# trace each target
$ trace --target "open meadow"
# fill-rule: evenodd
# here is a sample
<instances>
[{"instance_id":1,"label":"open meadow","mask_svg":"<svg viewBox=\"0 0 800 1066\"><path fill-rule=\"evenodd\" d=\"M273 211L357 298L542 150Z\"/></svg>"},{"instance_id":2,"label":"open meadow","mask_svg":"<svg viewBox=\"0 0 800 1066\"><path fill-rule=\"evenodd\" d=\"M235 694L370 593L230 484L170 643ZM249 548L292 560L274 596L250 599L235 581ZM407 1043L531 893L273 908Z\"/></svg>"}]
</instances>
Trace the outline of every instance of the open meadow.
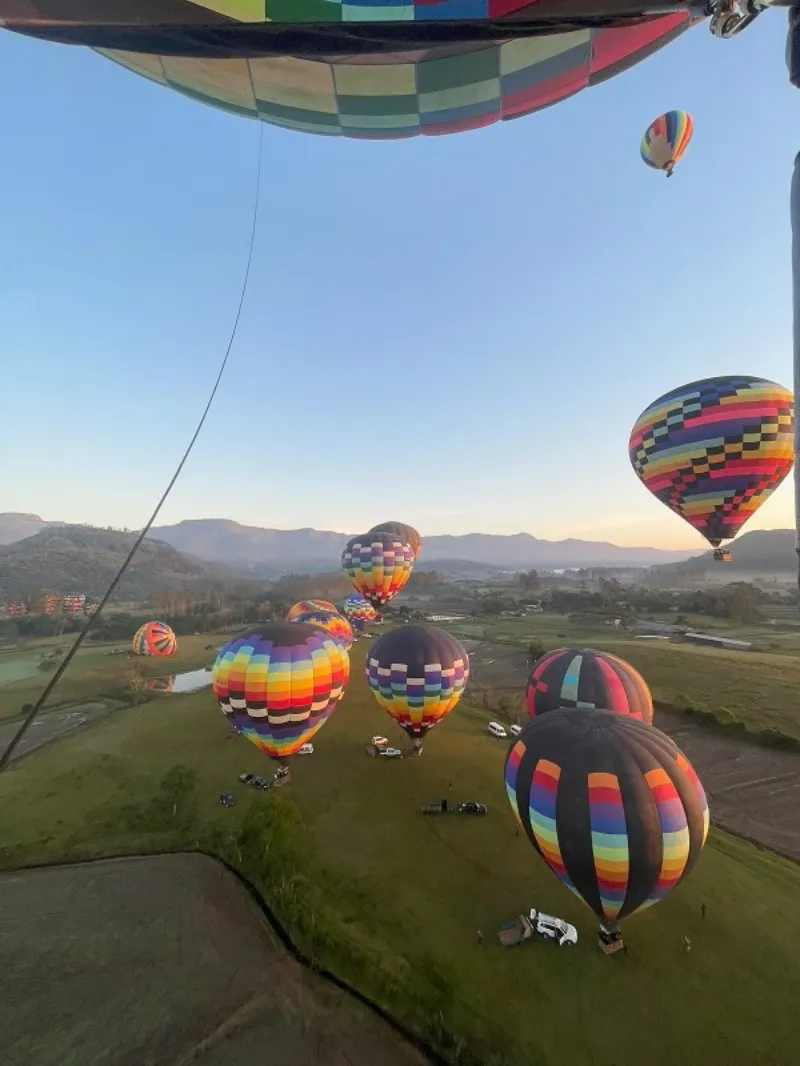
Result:
<instances>
[{"instance_id":1,"label":"open meadow","mask_svg":"<svg viewBox=\"0 0 800 1066\"><path fill-rule=\"evenodd\" d=\"M799 986L800 868L714 829L693 874L667 900L624 924L630 954L604 957L594 945L595 918L547 870L517 830L505 796L502 771L506 745L486 735L487 713L466 702L430 735L420 759L388 760L368 758L364 747L375 732L400 742L402 735L370 697L363 675L366 641L353 648L351 685L341 706L316 737L314 755L295 759L291 785L258 798L236 780L241 772L269 774L271 766L243 737L233 738L209 691L160 697L116 712L100 723L44 748L0 774L0 860L4 868L116 854L200 847L226 858L256 886L300 949L400 1018L453 1062L485 1066L670 1066L681 1060L712 1066L788 1066L796 1060L795 989ZM564 917L579 928L579 944L571 951L541 941L502 950L493 934L498 926L532 905ZM422 816L420 806L442 797L484 801L490 809L486 817ZM194 771L194 787L174 790L176 763ZM217 797L229 789L237 806L222 808Z\"/></svg>"}]
</instances>

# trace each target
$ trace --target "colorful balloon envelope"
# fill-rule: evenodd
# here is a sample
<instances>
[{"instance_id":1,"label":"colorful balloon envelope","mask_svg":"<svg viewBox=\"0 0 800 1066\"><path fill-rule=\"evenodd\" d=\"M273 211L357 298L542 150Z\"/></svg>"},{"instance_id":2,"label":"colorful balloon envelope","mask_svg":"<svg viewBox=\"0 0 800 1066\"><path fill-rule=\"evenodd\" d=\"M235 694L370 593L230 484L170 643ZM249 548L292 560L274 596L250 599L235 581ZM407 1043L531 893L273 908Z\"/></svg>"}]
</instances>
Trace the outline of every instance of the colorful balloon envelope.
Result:
<instances>
[{"instance_id":1,"label":"colorful balloon envelope","mask_svg":"<svg viewBox=\"0 0 800 1066\"><path fill-rule=\"evenodd\" d=\"M313 625L326 631L348 651L352 647L353 639L353 630L348 620L337 611L325 611L320 610L302 613L293 620L296 623Z\"/></svg>"},{"instance_id":2,"label":"colorful balloon envelope","mask_svg":"<svg viewBox=\"0 0 800 1066\"><path fill-rule=\"evenodd\" d=\"M347 543L342 555L342 567L348 574L355 588L377 611L387 603L403 588L411 574L414 562L414 555L411 546L395 535L381 532L364 534L354 537Z\"/></svg>"},{"instance_id":3,"label":"colorful balloon envelope","mask_svg":"<svg viewBox=\"0 0 800 1066\"><path fill-rule=\"evenodd\" d=\"M361 632L365 630L368 624L376 619L377 613L370 603L358 593L353 593L346 598L343 604L342 612L350 622L354 630Z\"/></svg>"},{"instance_id":4,"label":"colorful balloon envelope","mask_svg":"<svg viewBox=\"0 0 800 1066\"><path fill-rule=\"evenodd\" d=\"M614 932L619 921L660 901L690 872L705 843L710 819L705 792L692 766L675 744L662 732L630 716L603 710L561 709L529 721L507 755L505 770L506 790L516 819L537 852L562 883L590 907L606 930Z\"/></svg>"},{"instance_id":5,"label":"colorful balloon envelope","mask_svg":"<svg viewBox=\"0 0 800 1066\"><path fill-rule=\"evenodd\" d=\"M324 611L337 613L338 610L334 604L324 600L318 599L300 601L292 606L287 613L287 621L295 621L302 614L315 611Z\"/></svg>"},{"instance_id":6,"label":"colorful balloon envelope","mask_svg":"<svg viewBox=\"0 0 800 1066\"><path fill-rule=\"evenodd\" d=\"M140 627L134 636L132 643L133 652L138 655L147 656L166 656L171 655L176 651L177 643L173 630L167 625L159 621L151 621Z\"/></svg>"},{"instance_id":7,"label":"colorful balloon envelope","mask_svg":"<svg viewBox=\"0 0 800 1066\"><path fill-rule=\"evenodd\" d=\"M548 652L534 663L526 688L526 704L530 718L561 708L605 709L628 715L650 724L653 717L653 704L650 691L643 677L626 661L608 653L585 648L569 647Z\"/></svg>"},{"instance_id":8,"label":"colorful balloon envelope","mask_svg":"<svg viewBox=\"0 0 800 1066\"><path fill-rule=\"evenodd\" d=\"M377 701L413 740L418 741L456 706L464 691L469 677L469 658L462 644L445 630L425 625L402 625L379 637L370 648L366 669L368 683Z\"/></svg>"},{"instance_id":9,"label":"colorful balloon envelope","mask_svg":"<svg viewBox=\"0 0 800 1066\"><path fill-rule=\"evenodd\" d=\"M653 121L644 134L641 144L641 155L643 160L649 167L665 172L668 177L672 175L674 168L686 151L693 133L693 120L686 111L669 111Z\"/></svg>"},{"instance_id":10,"label":"colorful balloon envelope","mask_svg":"<svg viewBox=\"0 0 800 1066\"><path fill-rule=\"evenodd\" d=\"M638 477L654 496L701 533L713 547L736 536L746 522L790 473L794 457L793 440L794 406L792 394L781 386L759 377L730 375L701 380L670 391L653 402L638 418L629 437L629 458Z\"/></svg>"},{"instance_id":11,"label":"colorful balloon envelope","mask_svg":"<svg viewBox=\"0 0 800 1066\"><path fill-rule=\"evenodd\" d=\"M395 535L403 541L411 546L415 559L419 556L421 548L422 539L418 531L413 527L404 523L396 521L388 521L372 527L368 532L370 533L380 532L384 532Z\"/></svg>"},{"instance_id":12,"label":"colorful balloon envelope","mask_svg":"<svg viewBox=\"0 0 800 1066\"><path fill-rule=\"evenodd\" d=\"M279 622L257 625L229 641L220 651L213 668L212 685L214 695L233 726L268 756L282 762L291 756L318 731L336 708L344 693L349 676L349 656L343 646L321 628L302 623Z\"/></svg>"},{"instance_id":13,"label":"colorful balloon envelope","mask_svg":"<svg viewBox=\"0 0 800 1066\"><path fill-rule=\"evenodd\" d=\"M371 140L457 134L538 111L619 74L675 39L693 24L693 15L683 9L625 25L601 9L584 11L582 21L572 9L564 11L567 32L540 34L527 28L538 18L536 0L505 0L501 3L412 0L393 6L378 6L365 0L346 4L258 0L106 0L101 4L75 0L12 0L5 24L12 29L48 39L88 45L139 76L226 112L311 134ZM489 38L505 23L501 39L476 39L482 28Z\"/></svg>"}]
</instances>

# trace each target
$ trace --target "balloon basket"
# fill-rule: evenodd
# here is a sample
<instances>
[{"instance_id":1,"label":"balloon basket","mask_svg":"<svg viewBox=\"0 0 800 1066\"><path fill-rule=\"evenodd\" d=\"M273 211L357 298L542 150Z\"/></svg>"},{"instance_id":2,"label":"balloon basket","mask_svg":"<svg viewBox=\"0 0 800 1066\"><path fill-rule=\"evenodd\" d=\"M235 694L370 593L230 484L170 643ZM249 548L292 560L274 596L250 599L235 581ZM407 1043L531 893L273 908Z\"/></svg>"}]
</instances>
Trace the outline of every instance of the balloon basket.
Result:
<instances>
[{"instance_id":1,"label":"balloon basket","mask_svg":"<svg viewBox=\"0 0 800 1066\"><path fill-rule=\"evenodd\" d=\"M273 778L273 788L279 788L291 783L291 775L287 766L285 774L278 771L275 774Z\"/></svg>"},{"instance_id":2,"label":"balloon basket","mask_svg":"<svg viewBox=\"0 0 800 1066\"><path fill-rule=\"evenodd\" d=\"M610 955L625 949L624 940L619 932L610 932L600 927L597 934L598 940L598 945L605 955Z\"/></svg>"}]
</instances>

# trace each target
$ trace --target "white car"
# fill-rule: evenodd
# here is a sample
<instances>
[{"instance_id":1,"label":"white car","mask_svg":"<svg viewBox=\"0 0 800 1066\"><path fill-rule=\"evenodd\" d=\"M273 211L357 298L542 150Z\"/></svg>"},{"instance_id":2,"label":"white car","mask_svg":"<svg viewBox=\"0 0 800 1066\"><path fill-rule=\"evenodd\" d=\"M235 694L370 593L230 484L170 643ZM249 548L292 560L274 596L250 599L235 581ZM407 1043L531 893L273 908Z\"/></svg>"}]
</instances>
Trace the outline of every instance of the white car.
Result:
<instances>
[{"instance_id":1,"label":"white car","mask_svg":"<svg viewBox=\"0 0 800 1066\"><path fill-rule=\"evenodd\" d=\"M531 909L529 920L535 932L544 938L557 942L559 946L574 946L577 942L577 931L574 926L559 918L539 912L535 909Z\"/></svg>"},{"instance_id":2,"label":"white car","mask_svg":"<svg viewBox=\"0 0 800 1066\"><path fill-rule=\"evenodd\" d=\"M516 724L512 724L510 727L510 733L515 737L520 735L522 731L522 727Z\"/></svg>"},{"instance_id":3,"label":"white car","mask_svg":"<svg viewBox=\"0 0 800 1066\"><path fill-rule=\"evenodd\" d=\"M494 737L502 739L507 738L507 733L504 727L498 723L494 722L488 722L488 730Z\"/></svg>"},{"instance_id":4,"label":"white car","mask_svg":"<svg viewBox=\"0 0 800 1066\"><path fill-rule=\"evenodd\" d=\"M300 755L309 755L314 753L314 747L313 743L305 743L298 749L297 754Z\"/></svg>"},{"instance_id":5,"label":"white car","mask_svg":"<svg viewBox=\"0 0 800 1066\"><path fill-rule=\"evenodd\" d=\"M398 758L403 756L402 750L394 747L383 747L378 749L378 755L389 758Z\"/></svg>"},{"instance_id":6,"label":"white car","mask_svg":"<svg viewBox=\"0 0 800 1066\"><path fill-rule=\"evenodd\" d=\"M373 736L371 742L373 746L377 748L386 747L388 744L388 739L384 737L380 736Z\"/></svg>"}]
</instances>

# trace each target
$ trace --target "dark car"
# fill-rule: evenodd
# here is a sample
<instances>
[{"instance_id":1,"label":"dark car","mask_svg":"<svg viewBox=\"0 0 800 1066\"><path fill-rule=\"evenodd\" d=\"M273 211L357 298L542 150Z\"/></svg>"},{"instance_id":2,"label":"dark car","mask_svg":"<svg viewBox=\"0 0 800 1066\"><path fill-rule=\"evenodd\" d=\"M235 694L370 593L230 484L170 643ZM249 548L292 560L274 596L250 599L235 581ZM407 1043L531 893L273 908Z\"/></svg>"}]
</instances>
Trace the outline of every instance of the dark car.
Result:
<instances>
[{"instance_id":1,"label":"dark car","mask_svg":"<svg viewBox=\"0 0 800 1066\"><path fill-rule=\"evenodd\" d=\"M487 813L487 805L474 801L468 801L458 804L458 811L461 813L476 814L483 814Z\"/></svg>"}]
</instances>

